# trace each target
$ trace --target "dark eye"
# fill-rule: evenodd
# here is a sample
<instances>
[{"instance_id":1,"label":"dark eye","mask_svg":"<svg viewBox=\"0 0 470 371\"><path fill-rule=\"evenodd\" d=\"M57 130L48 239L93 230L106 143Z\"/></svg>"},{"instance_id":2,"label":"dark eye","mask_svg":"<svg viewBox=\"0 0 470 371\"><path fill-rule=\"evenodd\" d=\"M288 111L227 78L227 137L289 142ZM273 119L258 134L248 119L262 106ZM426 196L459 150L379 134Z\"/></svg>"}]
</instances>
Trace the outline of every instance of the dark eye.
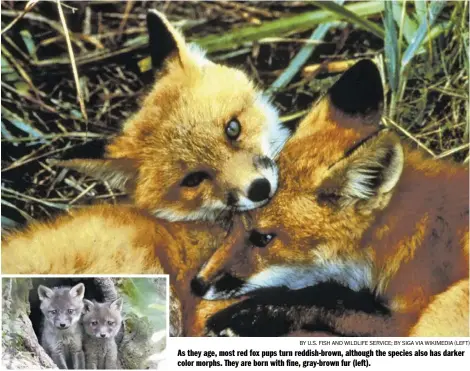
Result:
<instances>
[{"instance_id":1,"label":"dark eye","mask_svg":"<svg viewBox=\"0 0 470 371\"><path fill-rule=\"evenodd\" d=\"M225 128L225 132L227 136L230 140L236 140L239 136L241 133L241 126L240 122L236 119L232 119L227 123Z\"/></svg>"},{"instance_id":2,"label":"dark eye","mask_svg":"<svg viewBox=\"0 0 470 371\"><path fill-rule=\"evenodd\" d=\"M249 241L254 245L261 248L265 247L277 236L274 234L264 234L257 232L259 231L253 230L249 238Z\"/></svg>"},{"instance_id":3,"label":"dark eye","mask_svg":"<svg viewBox=\"0 0 470 371\"><path fill-rule=\"evenodd\" d=\"M99 323L96 321L92 321L91 324L93 326L95 326Z\"/></svg>"},{"instance_id":4,"label":"dark eye","mask_svg":"<svg viewBox=\"0 0 470 371\"><path fill-rule=\"evenodd\" d=\"M75 311L72 309L68 309L68 313L71 314Z\"/></svg>"},{"instance_id":5,"label":"dark eye","mask_svg":"<svg viewBox=\"0 0 470 371\"><path fill-rule=\"evenodd\" d=\"M195 172L191 173L184 178L181 183L182 188L183 187L195 187L202 183L205 179L209 179L210 177L208 173L200 171L202 172Z\"/></svg>"},{"instance_id":6,"label":"dark eye","mask_svg":"<svg viewBox=\"0 0 470 371\"><path fill-rule=\"evenodd\" d=\"M49 311L49 313L53 314L57 314L57 310L53 310Z\"/></svg>"},{"instance_id":7,"label":"dark eye","mask_svg":"<svg viewBox=\"0 0 470 371\"><path fill-rule=\"evenodd\" d=\"M113 321L109 321L107 322L109 326L113 326L114 324L114 322Z\"/></svg>"}]
</instances>

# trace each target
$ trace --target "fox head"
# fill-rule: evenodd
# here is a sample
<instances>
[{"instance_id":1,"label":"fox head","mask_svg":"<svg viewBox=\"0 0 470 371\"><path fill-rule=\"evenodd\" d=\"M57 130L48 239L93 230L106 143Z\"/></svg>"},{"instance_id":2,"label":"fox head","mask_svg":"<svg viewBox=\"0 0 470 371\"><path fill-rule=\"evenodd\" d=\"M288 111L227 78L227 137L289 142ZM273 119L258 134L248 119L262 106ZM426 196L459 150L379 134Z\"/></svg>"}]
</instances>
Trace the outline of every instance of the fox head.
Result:
<instances>
[{"instance_id":1,"label":"fox head","mask_svg":"<svg viewBox=\"0 0 470 371\"><path fill-rule=\"evenodd\" d=\"M75 160L65 161L60 164L108 181L111 185L129 192L138 206L148 209L155 215L171 221L188 220L215 219L220 212L228 208L241 211L254 209L267 203L277 190L278 172L274 159L288 138L289 130L280 123L276 109L242 71L209 61L198 47L187 44L182 36L163 15L155 11L149 11L147 18L150 50L153 66L159 71L156 82L137 113L125 123L122 131L107 147L107 158L98 160Z\"/></svg>"},{"instance_id":2,"label":"fox head","mask_svg":"<svg viewBox=\"0 0 470 371\"><path fill-rule=\"evenodd\" d=\"M249 292L269 287L286 286L294 289L313 285L318 282L333 280L357 290L371 286L372 273L370 252L358 250L359 241L376 216L387 204L401 175L404 159L403 150L398 137L388 130L377 130L382 110L383 92L379 72L372 61L360 61L343 75L300 124L298 130L286 145L279 157L280 174L280 187L275 197L266 207L252 211L249 227L242 225L234 227L233 235L213 255L204 265L191 283L193 292L207 299L220 299L243 295Z\"/></svg>"},{"instance_id":3,"label":"fox head","mask_svg":"<svg viewBox=\"0 0 470 371\"><path fill-rule=\"evenodd\" d=\"M112 338L116 336L120 329L122 320L121 314L122 306L122 299L119 298L111 302L100 303L84 299L84 314L82 320L85 332L87 334L92 337L107 339L108 338Z\"/></svg>"},{"instance_id":4,"label":"fox head","mask_svg":"<svg viewBox=\"0 0 470 371\"><path fill-rule=\"evenodd\" d=\"M53 325L56 329L64 330L77 323L80 319L83 307L83 299L85 291L85 287L83 283L80 283L73 287L61 287L52 289L42 285L38 285L38 295L41 302L40 308L47 322Z\"/></svg>"}]
</instances>

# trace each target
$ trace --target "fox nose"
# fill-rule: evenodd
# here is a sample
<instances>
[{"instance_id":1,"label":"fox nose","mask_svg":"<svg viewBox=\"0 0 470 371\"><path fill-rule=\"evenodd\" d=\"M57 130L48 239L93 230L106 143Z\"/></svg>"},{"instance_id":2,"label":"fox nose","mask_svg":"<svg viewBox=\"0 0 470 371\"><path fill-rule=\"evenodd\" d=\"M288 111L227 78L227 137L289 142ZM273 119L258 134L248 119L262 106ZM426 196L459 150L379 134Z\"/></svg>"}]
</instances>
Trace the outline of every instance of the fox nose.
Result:
<instances>
[{"instance_id":1,"label":"fox nose","mask_svg":"<svg viewBox=\"0 0 470 371\"><path fill-rule=\"evenodd\" d=\"M101 338L105 338L106 336L107 335L102 333L100 334Z\"/></svg>"},{"instance_id":2,"label":"fox nose","mask_svg":"<svg viewBox=\"0 0 470 371\"><path fill-rule=\"evenodd\" d=\"M67 325L64 323L60 323L60 327L63 328Z\"/></svg>"},{"instance_id":3,"label":"fox nose","mask_svg":"<svg viewBox=\"0 0 470 371\"><path fill-rule=\"evenodd\" d=\"M257 202L262 201L268 199L270 194L271 188L270 182L266 179L264 178L260 178L262 179L256 179L250 186L248 192L248 198L252 201Z\"/></svg>"},{"instance_id":4,"label":"fox nose","mask_svg":"<svg viewBox=\"0 0 470 371\"><path fill-rule=\"evenodd\" d=\"M198 277L194 277L191 281L190 285L192 293L200 297L204 296L204 295L208 290L209 286L203 279Z\"/></svg>"}]
</instances>

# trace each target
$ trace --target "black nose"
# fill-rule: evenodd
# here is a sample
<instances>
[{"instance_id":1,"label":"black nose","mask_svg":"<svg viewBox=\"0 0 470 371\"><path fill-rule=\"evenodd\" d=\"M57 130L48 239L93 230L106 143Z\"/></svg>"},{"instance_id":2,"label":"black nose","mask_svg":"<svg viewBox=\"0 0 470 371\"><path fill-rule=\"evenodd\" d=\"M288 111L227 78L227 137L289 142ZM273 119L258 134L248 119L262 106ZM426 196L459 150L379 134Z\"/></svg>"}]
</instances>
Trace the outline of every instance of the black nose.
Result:
<instances>
[{"instance_id":1,"label":"black nose","mask_svg":"<svg viewBox=\"0 0 470 371\"><path fill-rule=\"evenodd\" d=\"M191 289L192 293L198 296L202 297L208 291L209 287L209 285L202 279L198 277L194 277L191 281L190 286L191 284Z\"/></svg>"},{"instance_id":2,"label":"black nose","mask_svg":"<svg viewBox=\"0 0 470 371\"><path fill-rule=\"evenodd\" d=\"M63 328L67 325L63 323L60 323L60 327Z\"/></svg>"},{"instance_id":3,"label":"black nose","mask_svg":"<svg viewBox=\"0 0 470 371\"><path fill-rule=\"evenodd\" d=\"M99 335L103 338L105 338L106 334L101 334Z\"/></svg>"},{"instance_id":4,"label":"black nose","mask_svg":"<svg viewBox=\"0 0 470 371\"><path fill-rule=\"evenodd\" d=\"M269 196L271 188L270 183L267 179L263 178L262 179L258 179L253 182L250 187L248 191L248 198L252 201L257 202L265 200L270 197Z\"/></svg>"}]
</instances>

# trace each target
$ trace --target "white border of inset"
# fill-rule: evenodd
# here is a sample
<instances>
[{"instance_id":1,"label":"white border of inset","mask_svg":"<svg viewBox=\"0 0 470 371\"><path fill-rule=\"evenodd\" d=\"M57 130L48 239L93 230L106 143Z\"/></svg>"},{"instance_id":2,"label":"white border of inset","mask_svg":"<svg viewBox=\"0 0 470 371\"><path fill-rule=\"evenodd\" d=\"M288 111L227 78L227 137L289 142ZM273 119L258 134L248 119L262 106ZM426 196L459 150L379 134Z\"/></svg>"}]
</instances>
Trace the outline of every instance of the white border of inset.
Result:
<instances>
[{"instance_id":1,"label":"white border of inset","mask_svg":"<svg viewBox=\"0 0 470 371\"><path fill-rule=\"evenodd\" d=\"M166 346L164 352L168 352L168 348L170 340L170 276L167 274L99 274L1 274L1 280L11 278L43 278L47 279L60 278L128 278L166 278ZM0 307L0 317L2 320L2 328L3 326L3 304ZM3 347L0 347L0 359L3 359ZM3 301L3 285L0 285L0 292Z\"/></svg>"}]
</instances>

